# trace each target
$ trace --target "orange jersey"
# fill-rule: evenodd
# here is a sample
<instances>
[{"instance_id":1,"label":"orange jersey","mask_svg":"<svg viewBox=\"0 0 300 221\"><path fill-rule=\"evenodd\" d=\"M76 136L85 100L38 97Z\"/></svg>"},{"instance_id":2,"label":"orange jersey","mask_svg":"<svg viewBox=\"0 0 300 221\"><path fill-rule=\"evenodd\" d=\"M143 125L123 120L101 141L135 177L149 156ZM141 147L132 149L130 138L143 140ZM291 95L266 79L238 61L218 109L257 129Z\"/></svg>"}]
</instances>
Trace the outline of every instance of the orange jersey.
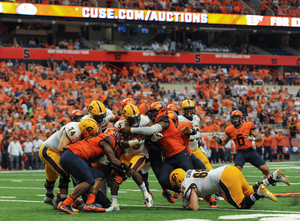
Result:
<instances>
[{"instance_id":1,"label":"orange jersey","mask_svg":"<svg viewBox=\"0 0 300 221\"><path fill-rule=\"evenodd\" d=\"M262 145L262 141L258 141L257 143L256 141L256 146L261 147Z\"/></svg>"},{"instance_id":2,"label":"orange jersey","mask_svg":"<svg viewBox=\"0 0 300 221\"><path fill-rule=\"evenodd\" d=\"M96 159L104 155L105 154L104 150L100 145L100 141L105 141L110 144L113 148L116 146L117 142L117 137L119 134L117 131L113 130L108 130L108 132L102 133L97 134L99 135L89 137L76 143L67 146L66 149L67 149L71 150L74 154L78 155L82 160L88 161ZM118 133L117 135L114 133Z\"/></svg>"},{"instance_id":3,"label":"orange jersey","mask_svg":"<svg viewBox=\"0 0 300 221\"><path fill-rule=\"evenodd\" d=\"M231 137L234 140L235 144L237 150L241 150L246 149L252 147L252 141L250 140L248 140L244 137L251 136L251 130L255 129L255 124L254 126L253 122L245 122L240 128L236 129L233 125L229 126L225 129L225 133Z\"/></svg>"},{"instance_id":4,"label":"orange jersey","mask_svg":"<svg viewBox=\"0 0 300 221\"><path fill-rule=\"evenodd\" d=\"M275 135L276 143L277 141L277 146L283 146L283 139L286 137L284 135L278 136L280 135Z\"/></svg>"},{"instance_id":5,"label":"orange jersey","mask_svg":"<svg viewBox=\"0 0 300 221\"><path fill-rule=\"evenodd\" d=\"M177 130L176 126L175 125L171 119L165 114L160 114L155 118L155 123L157 123L161 121L169 122L170 126L166 129L165 129L160 132L163 136L163 137L158 141L161 146L164 156L167 158L179 153L185 149L185 146L181 137Z\"/></svg>"},{"instance_id":6,"label":"orange jersey","mask_svg":"<svg viewBox=\"0 0 300 221\"><path fill-rule=\"evenodd\" d=\"M271 146L272 141L272 137L268 136L270 137L263 137L264 139L264 144L263 142L264 146Z\"/></svg>"},{"instance_id":7,"label":"orange jersey","mask_svg":"<svg viewBox=\"0 0 300 221\"><path fill-rule=\"evenodd\" d=\"M216 141L212 138L211 137L209 143L210 141L210 147L209 145L210 149L212 148L215 148L216 146Z\"/></svg>"},{"instance_id":8,"label":"orange jersey","mask_svg":"<svg viewBox=\"0 0 300 221\"><path fill-rule=\"evenodd\" d=\"M182 132L181 133L181 129L185 127L186 126L187 126L192 129L193 127L192 123L190 122L186 122L188 121L180 123L179 123L177 127L177 131L178 131L184 143L184 144L190 155L192 154L191 150L189 148L189 142L190 136L189 136L186 134Z\"/></svg>"}]
</instances>

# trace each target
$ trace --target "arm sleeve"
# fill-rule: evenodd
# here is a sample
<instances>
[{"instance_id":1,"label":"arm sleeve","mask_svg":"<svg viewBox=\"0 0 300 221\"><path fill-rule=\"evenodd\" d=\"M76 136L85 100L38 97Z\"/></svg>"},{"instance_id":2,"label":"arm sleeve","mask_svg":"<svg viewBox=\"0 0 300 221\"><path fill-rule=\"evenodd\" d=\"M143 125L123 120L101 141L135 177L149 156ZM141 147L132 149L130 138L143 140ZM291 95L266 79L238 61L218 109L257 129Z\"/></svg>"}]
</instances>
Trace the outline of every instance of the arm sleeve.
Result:
<instances>
[{"instance_id":1,"label":"arm sleeve","mask_svg":"<svg viewBox=\"0 0 300 221\"><path fill-rule=\"evenodd\" d=\"M150 127L141 127L137 128L133 127L129 130L131 130L131 133L142 134L148 136L153 135L151 134L157 133L162 131L162 126L159 124L155 124Z\"/></svg>"}]
</instances>

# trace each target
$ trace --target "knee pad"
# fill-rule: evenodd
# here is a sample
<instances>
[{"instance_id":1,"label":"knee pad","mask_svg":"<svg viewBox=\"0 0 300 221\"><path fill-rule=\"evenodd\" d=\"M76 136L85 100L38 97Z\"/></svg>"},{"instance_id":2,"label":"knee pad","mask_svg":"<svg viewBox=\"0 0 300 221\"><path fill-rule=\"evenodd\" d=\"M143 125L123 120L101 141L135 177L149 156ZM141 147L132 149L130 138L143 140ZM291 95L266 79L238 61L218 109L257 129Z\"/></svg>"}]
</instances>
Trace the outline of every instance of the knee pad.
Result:
<instances>
[{"instance_id":1,"label":"knee pad","mask_svg":"<svg viewBox=\"0 0 300 221\"><path fill-rule=\"evenodd\" d=\"M55 185L55 181L48 181L46 178L45 187L47 190L53 190Z\"/></svg>"},{"instance_id":2,"label":"knee pad","mask_svg":"<svg viewBox=\"0 0 300 221\"><path fill-rule=\"evenodd\" d=\"M68 179L71 177L67 176L65 177L60 177L58 188L63 189L68 189L69 184L70 180Z\"/></svg>"}]
</instances>

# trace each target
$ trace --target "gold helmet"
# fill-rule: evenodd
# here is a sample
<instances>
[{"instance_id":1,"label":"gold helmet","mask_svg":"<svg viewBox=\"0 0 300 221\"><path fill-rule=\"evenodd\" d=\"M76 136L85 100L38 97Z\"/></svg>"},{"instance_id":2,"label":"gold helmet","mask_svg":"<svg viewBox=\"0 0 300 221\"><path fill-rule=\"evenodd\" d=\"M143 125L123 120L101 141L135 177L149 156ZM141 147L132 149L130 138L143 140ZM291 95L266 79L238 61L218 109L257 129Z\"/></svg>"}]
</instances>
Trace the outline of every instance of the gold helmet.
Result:
<instances>
[{"instance_id":1,"label":"gold helmet","mask_svg":"<svg viewBox=\"0 0 300 221\"><path fill-rule=\"evenodd\" d=\"M195 105L193 101L191 100L185 100L182 102L181 109L183 114L187 119L192 120L195 113Z\"/></svg>"},{"instance_id":2,"label":"gold helmet","mask_svg":"<svg viewBox=\"0 0 300 221\"><path fill-rule=\"evenodd\" d=\"M135 105L129 104L130 105L126 105L123 110L123 115L125 119L126 123L127 123L132 127L138 127L140 122L140 111Z\"/></svg>"},{"instance_id":3,"label":"gold helmet","mask_svg":"<svg viewBox=\"0 0 300 221\"><path fill-rule=\"evenodd\" d=\"M103 103L99 101L95 100L89 104L89 106L88 111L91 117L99 124L102 122L103 118L107 117L106 116L106 109Z\"/></svg>"},{"instance_id":4,"label":"gold helmet","mask_svg":"<svg viewBox=\"0 0 300 221\"><path fill-rule=\"evenodd\" d=\"M184 179L186 175L186 171L182 170L184 169L179 168L174 170L170 173L169 180L173 186L177 186L179 187L181 186Z\"/></svg>"},{"instance_id":5,"label":"gold helmet","mask_svg":"<svg viewBox=\"0 0 300 221\"><path fill-rule=\"evenodd\" d=\"M84 118L80 121L79 126L79 128L84 138L89 137L96 133L97 133L98 129L98 125L96 121L94 119L90 118Z\"/></svg>"}]
</instances>

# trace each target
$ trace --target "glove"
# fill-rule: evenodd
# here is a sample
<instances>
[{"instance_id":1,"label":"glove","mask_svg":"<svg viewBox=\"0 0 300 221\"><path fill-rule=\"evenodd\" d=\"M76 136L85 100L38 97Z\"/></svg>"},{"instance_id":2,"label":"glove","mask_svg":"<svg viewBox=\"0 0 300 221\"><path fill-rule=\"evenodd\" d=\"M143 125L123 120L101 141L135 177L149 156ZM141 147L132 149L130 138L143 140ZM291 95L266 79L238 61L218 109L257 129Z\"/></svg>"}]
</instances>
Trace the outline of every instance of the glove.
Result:
<instances>
[{"instance_id":1,"label":"glove","mask_svg":"<svg viewBox=\"0 0 300 221\"><path fill-rule=\"evenodd\" d=\"M96 161L96 163L98 163L104 165L108 165L109 163L109 161L106 155L103 156Z\"/></svg>"},{"instance_id":2,"label":"glove","mask_svg":"<svg viewBox=\"0 0 300 221\"><path fill-rule=\"evenodd\" d=\"M126 181L123 179L124 178L118 175L115 175L114 178L115 182L119 184L119 185L122 184L123 180Z\"/></svg>"},{"instance_id":3,"label":"glove","mask_svg":"<svg viewBox=\"0 0 300 221\"><path fill-rule=\"evenodd\" d=\"M207 153L203 147L204 146L199 146L199 148L204 155L208 154Z\"/></svg>"},{"instance_id":4,"label":"glove","mask_svg":"<svg viewBox=\"0 0 300 221\"><path fill-rule=\"evenodd\" d=\"M255 138L250 136L246 136L244 137L248 140L255 141Z\"/></svg>"},{"instance_id":5,"label":"glove","mask_svg":"<svg viewBox=\"0 0 300 221\"><path fill-rule=\"evenodd\" d=\"M215 134L211 137L219 144L223 143L222 142L221 138L216 134Z\"/></svg>"},{"instance_id":6,"label":"glove","mask_svg":"<svg viewBox=\"0 0 300 221\"><path fill-rule=\"evenodd\" d=\"M156 142L164 136L160 133L154 133L151 138L151 139L152 142Z\"/></svg>"}]
</instances>

